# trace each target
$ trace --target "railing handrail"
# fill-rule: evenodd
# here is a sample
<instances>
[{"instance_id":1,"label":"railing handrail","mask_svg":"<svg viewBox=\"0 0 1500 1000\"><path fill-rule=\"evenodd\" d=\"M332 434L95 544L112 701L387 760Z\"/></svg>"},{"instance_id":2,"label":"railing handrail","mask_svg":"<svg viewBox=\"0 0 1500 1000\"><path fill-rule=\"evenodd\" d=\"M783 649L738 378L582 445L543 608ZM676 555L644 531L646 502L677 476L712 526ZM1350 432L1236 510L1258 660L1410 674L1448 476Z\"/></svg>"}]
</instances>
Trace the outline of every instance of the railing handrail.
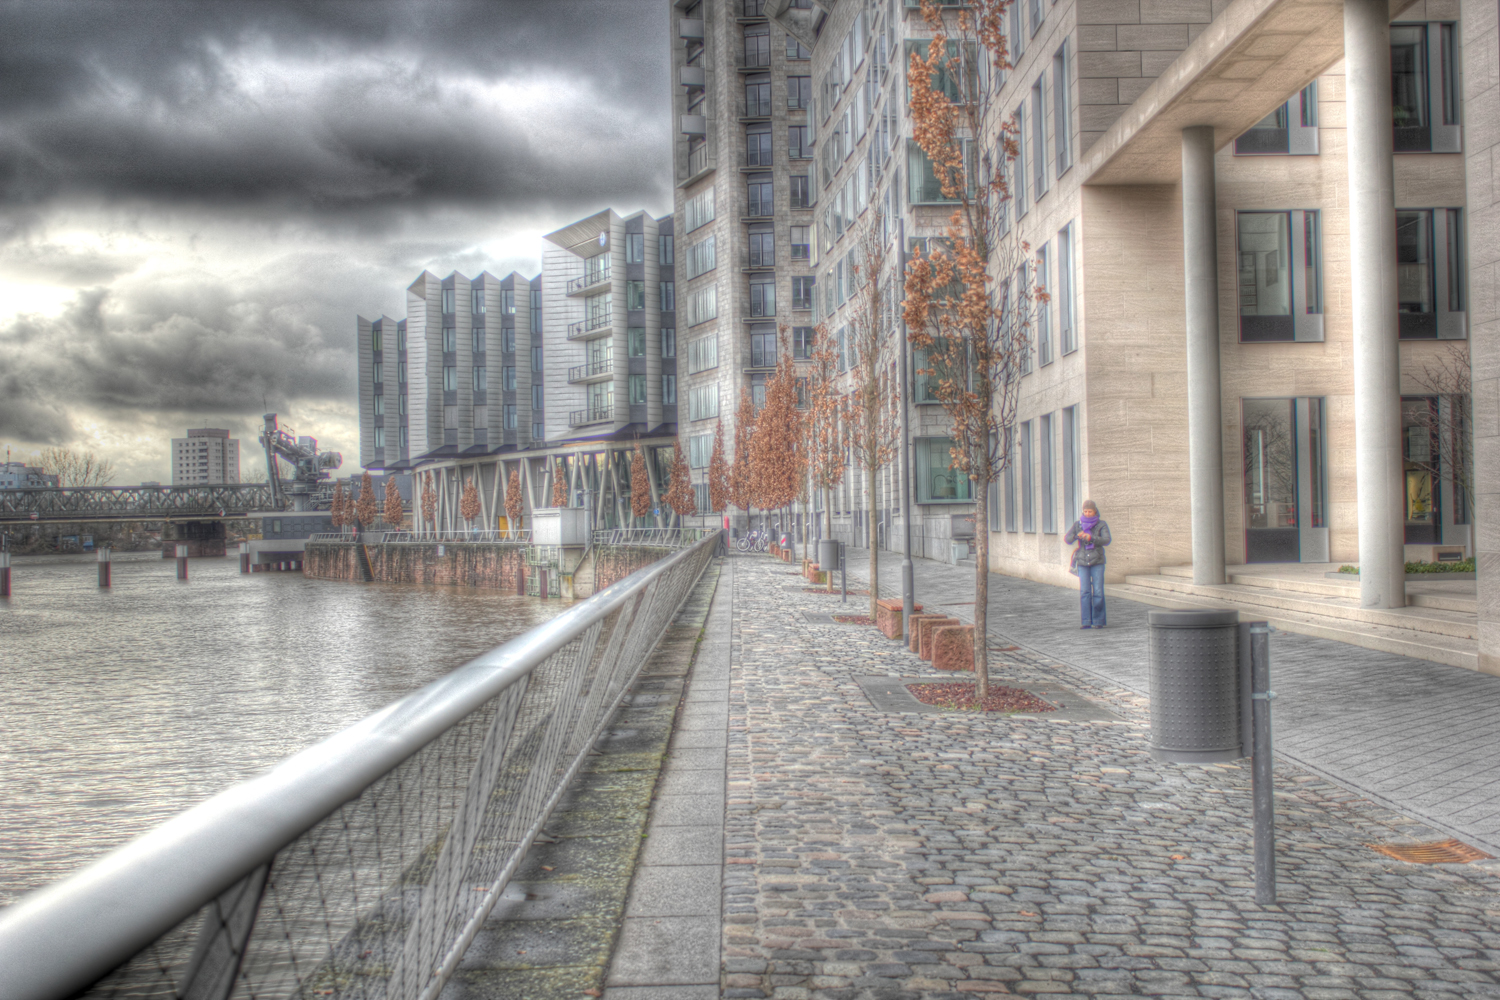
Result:
<instances>
[{"instance_id":1,"label":"railing handrail","mask_svg":"<svg viewBox=\"0 0 1500 1000\"><path fill-rule=\"evenodd\" d=\"M689 547L651 564L516 638L480 656L348 728L292 756L261 775L232 786L131 841L75 874L27 895L0 913L0 995L10 1000L55 1000L84 990L223 893L325 817L516 682L598 622L609 616L694 550Z\"/></svg>"},{"instance_id":2,"label":"railing handrail","mask_svg":"<svg viewBox=\"0 0 1500 1000\"><path fill-rule=\"evenodd\" d=\"M522 543L530 543L532 529L464 529L420 530L365 528L365 534L379 535L378 543L417 543L435 541L512 541ZM310 535L307 542L350 542L359 540L363 536L350 532L327 532Z\"/></svg>"},{"instance_id":3,"label":"railing handrail","mask_svg":"<svg viewBox=\"0 0 1500 1000\"><path fill-rule=\"evenodd\" d=\"M570 294L576 291L611 279L611 269L607 265L598 271L587 272L581 277L570 279L565 290Z\"/></svg>"}]
</instances>

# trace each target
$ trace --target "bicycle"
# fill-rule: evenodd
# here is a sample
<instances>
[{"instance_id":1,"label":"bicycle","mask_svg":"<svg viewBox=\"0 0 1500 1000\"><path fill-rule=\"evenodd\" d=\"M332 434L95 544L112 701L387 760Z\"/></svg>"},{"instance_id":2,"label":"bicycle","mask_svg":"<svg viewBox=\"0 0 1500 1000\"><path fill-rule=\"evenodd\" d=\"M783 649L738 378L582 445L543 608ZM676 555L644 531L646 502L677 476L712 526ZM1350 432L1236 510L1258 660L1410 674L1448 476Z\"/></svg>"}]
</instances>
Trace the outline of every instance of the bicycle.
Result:
<instances>
[{"instance_id":1,"label":"bicycle","mask_svg":"<svg viewBox=\"0 0 1500 1000\"><path fill-rule=\"evenodd\" d=\"M769 542L769 536L762 529L753 529L737 540L736 545L739 552L763 552L767 550Z\"/></svg>"}]
</instances>

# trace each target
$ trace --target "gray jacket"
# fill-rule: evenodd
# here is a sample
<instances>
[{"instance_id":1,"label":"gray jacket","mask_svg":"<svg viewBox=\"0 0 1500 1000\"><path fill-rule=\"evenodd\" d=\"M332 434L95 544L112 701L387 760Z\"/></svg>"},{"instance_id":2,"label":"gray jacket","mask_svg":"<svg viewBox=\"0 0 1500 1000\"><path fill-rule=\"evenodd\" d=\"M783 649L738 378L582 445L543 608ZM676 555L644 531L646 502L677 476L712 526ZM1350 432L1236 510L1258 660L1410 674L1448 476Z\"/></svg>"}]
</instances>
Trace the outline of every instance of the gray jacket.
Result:
<instances>
[{"instance_id":1,"label":"gray jacket","mask_svg":"<svg viewBox=\"0 0 1500 1000\"><path fill-rule=\"evenodd\" d=\"M1111 535L1107 522L1101 519L1093 531L1093 540L1094 548L1080 547L1077 554L1076 565L1082 567L1105 564L1106 560L1104 548L1111 543ZM1079 521L1075 521L1066 534L1064 540L1066 544L1072 545L1077 542L1079 533L1083 530Z\"/></svg>"}]
</instances>

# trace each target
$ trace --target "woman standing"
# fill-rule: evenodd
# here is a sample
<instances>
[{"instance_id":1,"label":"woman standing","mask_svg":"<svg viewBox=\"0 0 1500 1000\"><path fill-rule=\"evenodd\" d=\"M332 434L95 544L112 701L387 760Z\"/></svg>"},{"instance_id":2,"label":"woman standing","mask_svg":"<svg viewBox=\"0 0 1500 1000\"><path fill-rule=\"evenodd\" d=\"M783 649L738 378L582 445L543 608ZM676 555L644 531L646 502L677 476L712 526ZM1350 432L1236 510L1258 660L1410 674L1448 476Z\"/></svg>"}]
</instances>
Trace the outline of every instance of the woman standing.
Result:
<instances>
[{"instance_id":1,"label":"woman standing","mask_svg":"<svg viewBox=\"0 0 1500 1000\"><path fill-rule=\"evenodd\" d=\"M1082 517L1073 523L1065 537L1065 543L1079 545L1075 553L1076 571L1080 581L1081 628L1104 628L1106 623L1104 579L1105 575L1105 548L1111 541L1109 526L1100 518L1097 506L1092 500L1085 500L1082 509Z\"/></svg>"}]
</instances>

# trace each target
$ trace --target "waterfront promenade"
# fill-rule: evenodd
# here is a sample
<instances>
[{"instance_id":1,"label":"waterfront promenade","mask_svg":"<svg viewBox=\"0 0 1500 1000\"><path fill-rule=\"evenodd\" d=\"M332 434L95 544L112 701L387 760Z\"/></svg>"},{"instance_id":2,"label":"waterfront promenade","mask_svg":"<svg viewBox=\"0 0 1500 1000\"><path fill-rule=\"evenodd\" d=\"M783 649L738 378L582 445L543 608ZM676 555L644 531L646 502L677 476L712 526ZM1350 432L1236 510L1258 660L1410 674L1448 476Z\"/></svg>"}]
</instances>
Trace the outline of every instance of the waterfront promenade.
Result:
<instances>
[{"instance_id":1,"label":"waterfront promenade","mask_svg":"<svg viewBox=\"0 0 1500 1000\"><path fill-rule=\"evenodd\" d=\"M1485 804L1500 788L1471 762L1494 754L1493 721L1500 716L1500 680L1298 636L1277 635L1272 646L1278 742L1288 755L1277 764L1279 903L1259 907L1251 892L1248 767L1155 763L1147 754L1144 607L1113 600L1110 630L1079 632L1072 592L993 577L992 649L997 682L1047 689L1064 701L1064 711L1034 719L904 710L893 677L948 679L869 626L816 624L806 616L842 611L837 597L808 592L794 568L757 555L724 560L646 827L647 836L605 977L605 1000L696 1000L711 997L957 997L985 993L1287 998L1500 996L1500 862L1429 866L1397 862L1367 845L1440 840L1450 835L1493 849ZM972 587L972 570L920 563L919 601L955 613ZM886 581L898 580L895 560L882 566ZM722 821L722 853L710 847Z\"/></svg>"}]
</instances>

